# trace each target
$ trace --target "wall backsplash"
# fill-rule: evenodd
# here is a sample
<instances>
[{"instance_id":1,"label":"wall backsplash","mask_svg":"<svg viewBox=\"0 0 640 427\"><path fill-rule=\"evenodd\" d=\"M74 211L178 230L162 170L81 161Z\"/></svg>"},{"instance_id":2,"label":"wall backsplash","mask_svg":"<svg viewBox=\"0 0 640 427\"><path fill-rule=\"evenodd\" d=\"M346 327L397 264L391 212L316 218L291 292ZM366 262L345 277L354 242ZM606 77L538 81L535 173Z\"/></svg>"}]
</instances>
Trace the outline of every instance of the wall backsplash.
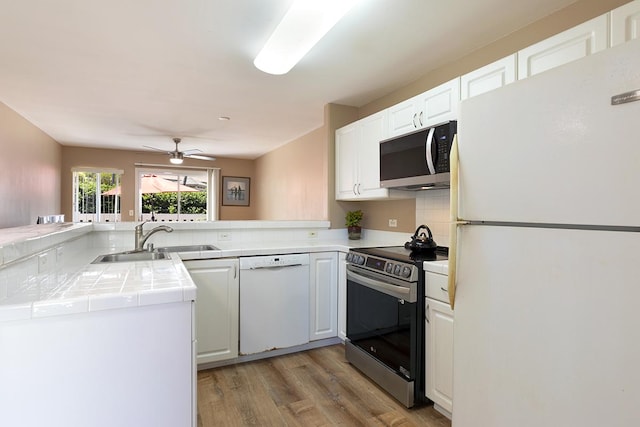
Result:
<instances>
[{"instance_id":1,"label":"wall backsplash","mask_svg":"<svg viewBox=\"0 0 640 427\"><path fill-rule=\"evenodd\" d=\"M427 225L432 232L434 239L439 246L449 246L449 226L450 204L450 189L441 189L439 190L427 190L416 193L416 227L422 224Z\"/></svg>"}]
</instances>

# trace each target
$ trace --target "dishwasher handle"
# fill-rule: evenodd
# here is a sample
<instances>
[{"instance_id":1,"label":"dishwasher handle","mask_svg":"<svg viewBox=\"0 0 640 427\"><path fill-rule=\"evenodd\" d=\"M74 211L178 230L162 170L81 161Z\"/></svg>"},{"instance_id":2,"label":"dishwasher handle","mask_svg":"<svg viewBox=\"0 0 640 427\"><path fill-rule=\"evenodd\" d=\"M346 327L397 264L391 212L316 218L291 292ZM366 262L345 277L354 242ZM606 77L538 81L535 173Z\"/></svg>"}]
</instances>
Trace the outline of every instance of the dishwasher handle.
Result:
<instances>
[{"instance_id":1,"label":"dishwasher handle","mask_svg":"<svg viewBox=\"0 0 640 427\"><path fill-rule=\"evenodd\" d=\"M267 265L263 266L256 266L241 268L243 270L258 270L262 269L275 270L279 270L294 267L300 267L304 265L302 264L290 264L286 265L275 265L271 266Z\"/></svg>"}]
</instances>

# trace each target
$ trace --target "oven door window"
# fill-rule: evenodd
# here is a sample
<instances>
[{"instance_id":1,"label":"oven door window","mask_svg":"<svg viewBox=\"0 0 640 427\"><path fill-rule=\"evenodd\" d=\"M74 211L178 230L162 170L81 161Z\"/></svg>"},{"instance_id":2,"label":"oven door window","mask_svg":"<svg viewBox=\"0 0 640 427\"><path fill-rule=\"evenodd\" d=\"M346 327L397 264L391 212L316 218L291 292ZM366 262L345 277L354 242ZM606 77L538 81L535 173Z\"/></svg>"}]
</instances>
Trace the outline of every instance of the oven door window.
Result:
<instances>
[{"instance_id":1,"label":"oven door window","mask_svg":"<svg viewBox=\"0 0 640 427\"><path fill-rule=\"evenodd\" d=\"M347 280L347 336L351 342L405 378L414 380L415 370L415 362L410 356L415 353L416 344L417 303L410 303L362 285L352 280Z\"/></svg>"}]
</instances>

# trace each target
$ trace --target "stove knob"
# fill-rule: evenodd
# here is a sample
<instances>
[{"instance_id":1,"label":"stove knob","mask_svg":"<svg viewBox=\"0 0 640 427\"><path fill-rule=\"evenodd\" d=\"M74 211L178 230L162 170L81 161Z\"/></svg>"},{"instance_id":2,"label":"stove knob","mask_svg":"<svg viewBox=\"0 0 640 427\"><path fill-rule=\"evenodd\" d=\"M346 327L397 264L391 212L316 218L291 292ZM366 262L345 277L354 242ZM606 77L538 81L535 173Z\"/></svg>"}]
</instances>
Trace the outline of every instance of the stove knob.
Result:
<instances>
[{"instance_id":1,"label":"stove knob","mask_svg":"<svg viewBox=\"0 0 640 427\"><path fill-rule=\"evenodd\" d=\"M357 263L357 264L362 265L365 263L365 260L364 256L358 256Z\"/></svg>"},{"instance_id":2,"label":"stove knob","mask_svg":"<svg viewBox=\"0 0 640 427\"><path fill-rule=\"evenodd\" d=\"M401 271L401 266L399 265L395 265L394 268L393 274L396 275L400 275Z\"/></svg>"},{"instance_id":3,"label":"stove knob","mask_svg":"<svg viewBox=\"0 0 640 427\"><path fill-rule=\"evenodd\" d=\"M411 274L411 268L406 266L402 269L402 274L401 272L402 277L407 278L409 278Z\"/></svg>"},{"instance_id":4,"label":"stove knob","mask_svg":"<svg viewBox=\"0 0 640 427\"><path fill-rule=\"evenodd\" d=\"M347 253L346 257L346 261L349 262L351 262L352 257L352 253Z\"/></svg>"},{"instance_id":5,"label":"stove knob","mask_svg":"<svg viewBox=\"0 0 640 427\"><path fill-rule=\"evenodd\" d=\"M386 272L390 274L394 273L393 272L394 264L390 263L387 263L385 269Z\"/></svg>"}]
</instances>

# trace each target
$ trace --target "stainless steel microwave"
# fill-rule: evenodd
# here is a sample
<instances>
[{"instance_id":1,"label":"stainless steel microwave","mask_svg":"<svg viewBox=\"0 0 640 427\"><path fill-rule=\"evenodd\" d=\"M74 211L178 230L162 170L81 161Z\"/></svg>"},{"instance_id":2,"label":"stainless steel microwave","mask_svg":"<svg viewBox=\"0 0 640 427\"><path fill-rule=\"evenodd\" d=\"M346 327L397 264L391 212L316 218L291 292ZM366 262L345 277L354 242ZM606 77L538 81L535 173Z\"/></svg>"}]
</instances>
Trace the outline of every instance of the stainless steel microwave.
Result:
<instances>
[{"instance_id":1,"label":"stainless steel microwave","mask_svg":"<svg viewBox=\"0 0 640 427\"><path fill-rule=\"evenodd\" d=\"M452 143L457 130L457 121L451 121L380 142L380 186L384 188L393 188L411 190L417 190L438 187L445 188L449 186L450 177L449 170L449 157Z\"/></svg>"}]
</instances>

